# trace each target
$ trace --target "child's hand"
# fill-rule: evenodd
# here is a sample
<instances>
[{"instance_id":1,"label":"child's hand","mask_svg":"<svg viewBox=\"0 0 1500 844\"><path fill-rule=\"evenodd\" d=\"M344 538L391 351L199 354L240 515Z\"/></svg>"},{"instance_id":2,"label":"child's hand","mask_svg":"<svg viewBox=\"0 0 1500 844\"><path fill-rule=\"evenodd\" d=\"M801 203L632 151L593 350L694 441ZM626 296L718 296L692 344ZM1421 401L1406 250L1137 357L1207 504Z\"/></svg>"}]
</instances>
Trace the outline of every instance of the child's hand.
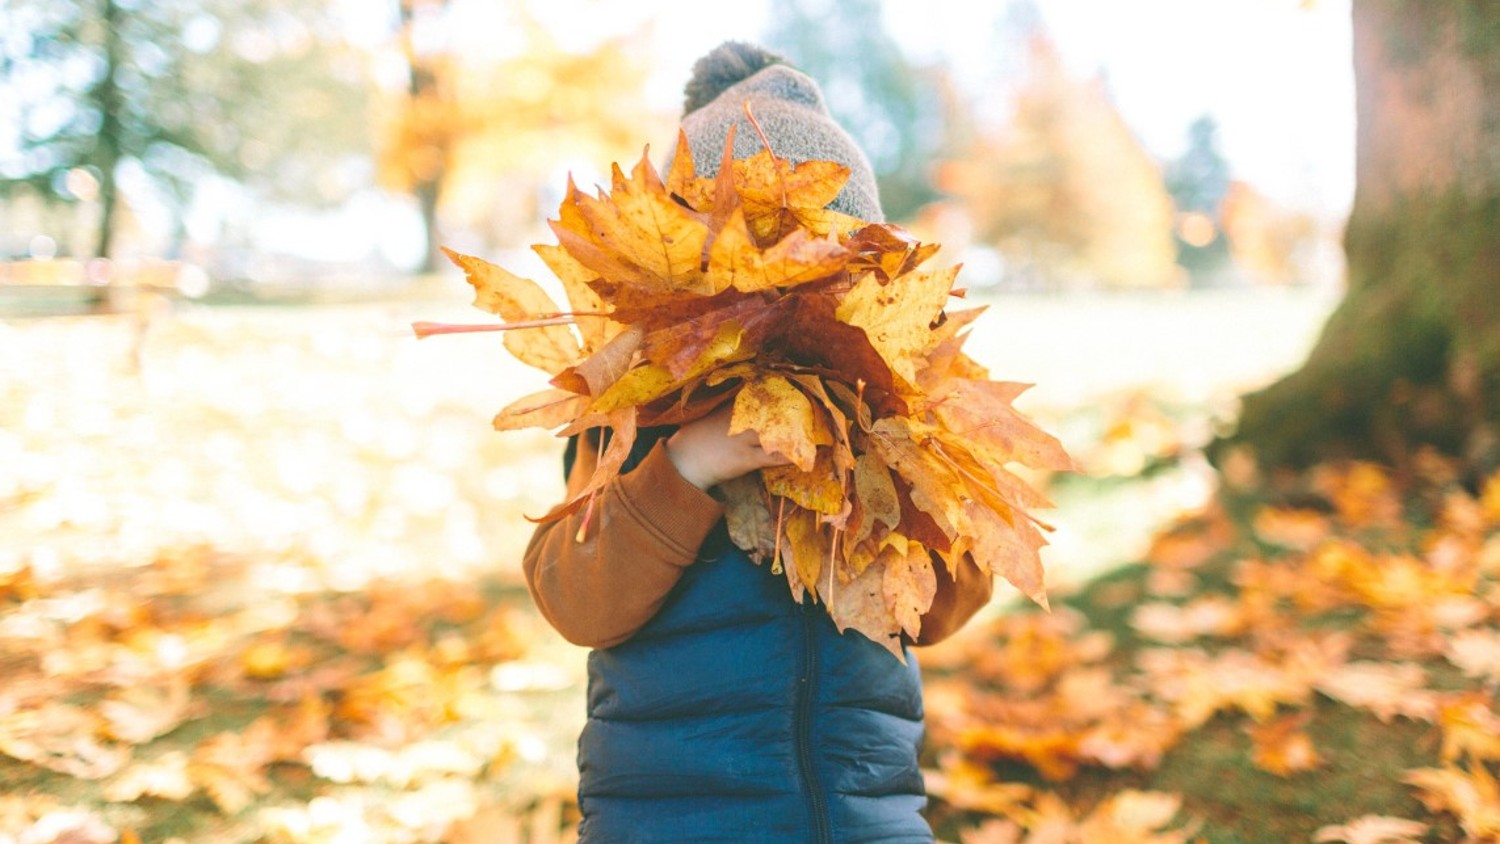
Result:
<instances>
[{"instance_id":1,"label":"child's hand","mask_svg":"<svg viewBox=\"0 0 1500 844\"><path fill-rule=\"evenodd\" d=\"M684 479L702 490L762 468L786 464L790 461L778 453L767 452L761 445L755 431L749 430L730 436L728 431L734 403L729 402L709 415L681 426L666 442L667 456Z\"/></svg>"}]
</instances>

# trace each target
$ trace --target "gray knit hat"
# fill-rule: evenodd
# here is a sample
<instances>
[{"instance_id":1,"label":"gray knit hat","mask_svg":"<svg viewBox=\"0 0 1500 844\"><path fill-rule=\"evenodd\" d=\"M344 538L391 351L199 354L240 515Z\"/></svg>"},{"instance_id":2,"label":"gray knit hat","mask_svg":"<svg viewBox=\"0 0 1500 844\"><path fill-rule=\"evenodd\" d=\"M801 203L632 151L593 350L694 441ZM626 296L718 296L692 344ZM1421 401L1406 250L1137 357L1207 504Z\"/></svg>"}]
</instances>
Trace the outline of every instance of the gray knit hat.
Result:
<instances>
[{"instance_id":1,"label":"gray knit hat","mask_svg":"<svg viewBox=\"0 0 1500 844\"><path fill-rule=\"evenodd\" d=\"M850 180L828 208L872 222L884 221L874 174L867 158L850 136L832 120L816 81L786 64L779 55L752 45L733 41L724 43L698 60L686 89L683 125L698 175L711 176L717 174L730 125L736 126L733 156L739 160L761 151L763 143L743 111L746 100L777 156L795 163L812 160L835 161L851 168Z\"/></svg>"}]
</instances>

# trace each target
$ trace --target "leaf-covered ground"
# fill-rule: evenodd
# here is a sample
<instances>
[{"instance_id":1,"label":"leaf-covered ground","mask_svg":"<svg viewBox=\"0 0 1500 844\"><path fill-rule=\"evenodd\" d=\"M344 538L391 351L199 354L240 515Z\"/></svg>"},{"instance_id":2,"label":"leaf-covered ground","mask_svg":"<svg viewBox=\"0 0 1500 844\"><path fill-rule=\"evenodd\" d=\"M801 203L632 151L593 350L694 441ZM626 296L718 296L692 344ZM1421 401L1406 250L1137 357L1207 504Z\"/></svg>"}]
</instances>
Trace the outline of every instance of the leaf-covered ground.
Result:
<instances>
[{"instance_id":1,"label":"leaf-covered ground","mask_svg":"<svg viewBox=\"0 0 1500 844\"><path fill-rule=\"evenodd\" d=\"M528 522L561 494L557 444L545 436L488 431L494 408L537 386L535 377L488 340L412 341L407 321L448 315L423 304L332 308L183 309L155 320L139 350L129 317L0 322L0 768L0 842L566 841L572 820L573 740L582 717L582 652L561 642L532 611L515 569ZM1088 469L1088 477L1052 479L1054 613L1044 616L1000 602L949 646L926 651L933 819L943 840L958 842L1500 841L1499 722L1492 696L1500 655L1500 482L1464 482L1436 460L1408 487L1369 466L1328 467L1274 484L1235 462L1221 485L1193 450L1226 415L1225 397L1257 375L1245 354L1259 324L1236 311L1234 331L1191 323L1241 368L1195 375L1159 352L1083 346L1082 316L1051 332L1037 324L1053 303L1028 301L995 316L1005 329L975 338L984 364L1039 385L1034 411ZM1096 311L1101 326L1125 319L1148 337L1203 303L1184 299L1167 317L1124 299ZM1166 392L1127 388L1146 370L1171 380ZM1076 363L1043 345L1049 336L1079 347ZM1130 558L1144 560L1093 579L1099 568Z\"/></svg>"},{"instance_id":2,"label":"leaf-covered ground","mask_svg":"<svg viewBox=\"0 0 1500 844\"><path fill-rule=\"evenodd\" d=\"M1018 611L971 630L927 655L938 827L963 842L1183 842L1342 841L1358 844L1500 840L1500 796L1492 767L1500 758L1500 724L1494 694L1500 663L1500 476L1467 484L1443 461L1425 458L1423 476L1402 487L1371 464L1323 467L1295 479L1268 485L1243 462L1227 468L1226 485L1207 508L1160 531L1145 561L1092 582L1050 615Z\"/></svg>"}]
</instances>

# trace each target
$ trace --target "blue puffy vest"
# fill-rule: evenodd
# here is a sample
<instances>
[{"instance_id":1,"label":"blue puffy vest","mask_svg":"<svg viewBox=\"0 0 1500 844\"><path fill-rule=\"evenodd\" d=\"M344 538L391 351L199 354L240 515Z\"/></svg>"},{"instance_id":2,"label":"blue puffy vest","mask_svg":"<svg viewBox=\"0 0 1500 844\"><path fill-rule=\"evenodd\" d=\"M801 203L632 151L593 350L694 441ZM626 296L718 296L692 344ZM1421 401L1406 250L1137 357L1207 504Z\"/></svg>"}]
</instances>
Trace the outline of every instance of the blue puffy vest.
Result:
<instances>
[{"instance_id":1,"label":"blue puffy vest","mask_svg":"<svg viewBox=\"0 0 1500 844\"><path fill-rule=\"evenodd\" d=\"M624 644L589 653L588 721L578 743L583 844L640 844L664 842L733 842L737 844L841 844L859 842L930 844L934 838L921 812L926 800L917 758L923 730L922 690L915 658L902 665L885 650L857 633L840 634L822 606L794 604L783 576L755 564L729 542L722 523L708 537L696 563L688 567L657 615Z\"/></svg>"}]
</instances>

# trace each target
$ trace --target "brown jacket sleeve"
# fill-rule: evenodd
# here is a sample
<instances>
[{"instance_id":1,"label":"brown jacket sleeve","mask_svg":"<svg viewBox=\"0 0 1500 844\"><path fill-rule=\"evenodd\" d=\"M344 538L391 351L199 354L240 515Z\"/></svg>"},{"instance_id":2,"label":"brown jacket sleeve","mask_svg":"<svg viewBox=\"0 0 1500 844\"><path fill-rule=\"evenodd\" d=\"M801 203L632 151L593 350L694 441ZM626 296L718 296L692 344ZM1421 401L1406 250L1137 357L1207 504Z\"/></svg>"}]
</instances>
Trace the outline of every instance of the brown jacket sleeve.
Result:
<instances>
[{"instance_id":1,"label":"brown jacket sleeve","mask_svg":"<svg viewBox=\"0 0 1500 844\"><path fill-rule=\"evenodd\" d=\"M967 558L959 568L956 579L949 574L946 564L934 556L934 567L937 577L937 589L932 605L921 621L920 634L914 644L918 646L933 645L947 638L957 631L990 601L993 591L993 576L981 571Z\"/></svg>"},{"instance_id":2,"label":"brown jacket sleeve","mask_svg":"<svg viewBox=\"0 0 1500 844\"><path fill-rule=\"evenodd\" d=\"M704 538L723 515L722 505L681 477L665 453L664 444L658 443L636 469L618 478L599 493L584 540L575 539L586 516L583 508L562 520L538 526L522 560L529 591L542 614L568 641L588 647L605 648L625 641L654 616L685 568L694 562ZM992 578L971 565L962 567L956 583L940 561L935 561L938 583L933 605L923 619L918 645L932 645L954 633L991 598ZM592 474L598 457L591 448L580 448L568 479L568 497L583 489Z\"/></svg>"},{"instance_id":3,"label":"brown jacket sleeve","mask_svg":"<svg viewBox=\"0 0 1500 844\"><path fill-rule=\"evenodd\" d=\"M577 536L587 514L584 508L558 521L538 526L523 558L523 568L532 597L544 617L571 643L600 649L623 642L654 616L685 567L692 564L705 537L724 514L719 503L681 477L665 453L664 444L658 443L635 469L606 486L595 500L586 535L579 542ZM582 490L591 476L598 456L591 448L580 448L568 480L568 497Z\"/></svg>"}]
</instances>

